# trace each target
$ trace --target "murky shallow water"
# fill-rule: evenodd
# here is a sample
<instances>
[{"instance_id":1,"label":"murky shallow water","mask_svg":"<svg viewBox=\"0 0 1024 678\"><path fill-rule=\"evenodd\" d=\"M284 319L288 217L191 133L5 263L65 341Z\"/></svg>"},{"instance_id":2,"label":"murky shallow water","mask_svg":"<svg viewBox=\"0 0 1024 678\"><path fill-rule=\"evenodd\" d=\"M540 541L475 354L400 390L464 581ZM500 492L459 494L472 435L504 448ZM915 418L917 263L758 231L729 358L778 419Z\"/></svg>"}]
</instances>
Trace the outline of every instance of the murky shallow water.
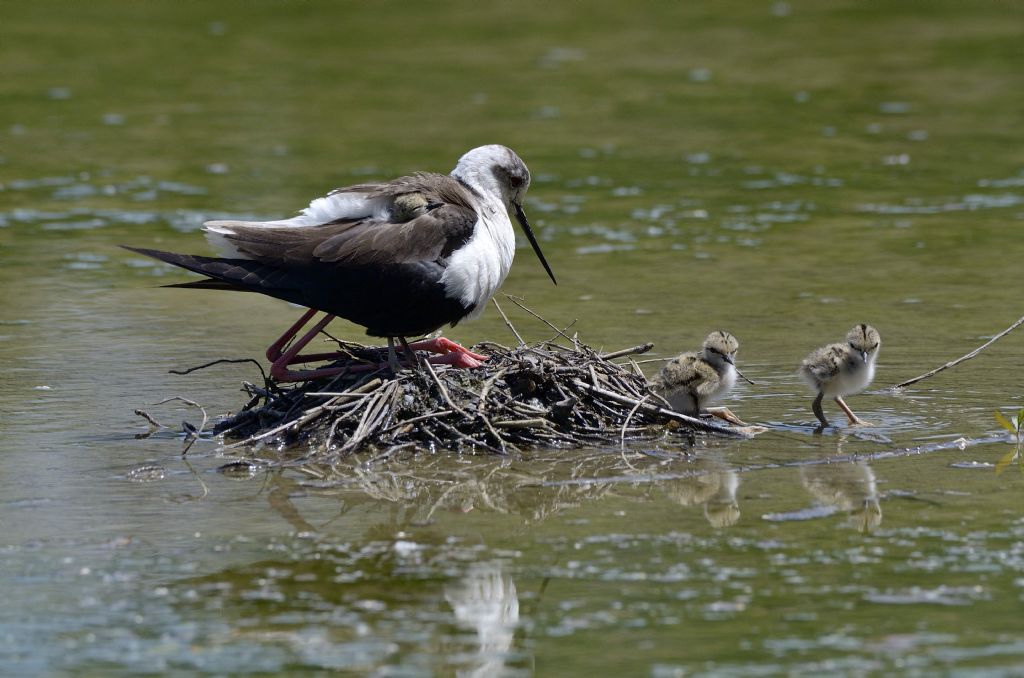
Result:
<instances>
[{"instance_id":1,"label":"murky shallow water","mask_svg":"<svg viewBox=\"0 0 1024 678\"><path fill-rule=\"evenodd\" d=\"M969 351L1020 316L1019 227L1024 216L1019 36L1011 9L934 4L926 15L852 3L820 8L777 2L769 7L664 8L650 18L610 4L586 18L556 7L542 14L347 8L348 42L312 9L257 6L238 16L213 7L95 5L95 15L24 5L6 10L0 121L0 413L0 588L0 666L10 674L258 673L340 669L387 674L494 673L756 674L1018 672L1024 660L1018 621L1024 589L1024 525L1018 511L1021 474L993 472L1006 441L913 455L872 457L887 450L999 435L991 411L1021 407L1022 338L1013 333L974 360L897 396L881 389ZM669 439L649 447L545 453L501 460L444 454L272 471L235 465L204 439L181 460L181 440L170 433L141 439L140 406L167 423L199 420L195 409L154 402L179 394L222 414L244 402L237 384L256 375L251 366L223 366L181 377L166 372L217 358L254 356L298 311L262 298L158 289L183 276L115 248L119 242L200 251L199 223L208 218L282 216L333 185L424 168L445 170L469 145L506 142L525 156L536 176L527 206L562 283L553 289L524 250L505 288L592 344L616 348L650 340L667 357L722 326L739 336L741 367L759 386L739 385L729 407L772 430L750 441ZM793 372L801 357L865 320L884 337L875 391L849 400L874 427L814 434L809 398ZM459 340L511 339L500 319L490 314L449 334ZM547 327L513 315L527 339L548 338ZM452 25L466 36L458 45L438 41ZM804 467L798 462L834 457L845 461ZM338 325L337 334L359 340L358 329Z\"/></svg>"}]
</instances>

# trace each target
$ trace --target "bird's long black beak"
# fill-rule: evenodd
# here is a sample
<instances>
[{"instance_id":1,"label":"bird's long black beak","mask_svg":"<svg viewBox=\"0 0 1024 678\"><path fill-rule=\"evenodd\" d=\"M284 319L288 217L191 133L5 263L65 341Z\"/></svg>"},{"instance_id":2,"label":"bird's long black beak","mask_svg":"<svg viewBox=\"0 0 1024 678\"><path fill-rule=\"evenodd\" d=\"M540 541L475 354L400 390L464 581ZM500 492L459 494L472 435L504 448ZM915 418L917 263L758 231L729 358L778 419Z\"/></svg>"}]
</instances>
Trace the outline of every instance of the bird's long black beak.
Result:
<instances>
[{"instance_id":1,"label":"bird's long black beak","mask_svg":"<svg viewBox=\"0 0 1024 678\"><path fill-rule=\"evenodd\" d=\"M522 227L532 247L553 283L557 285L557 281L551 269L542 252L521 205L517 201L512 201L515 211L516 218Z\"/></svg>"}]
</instances>

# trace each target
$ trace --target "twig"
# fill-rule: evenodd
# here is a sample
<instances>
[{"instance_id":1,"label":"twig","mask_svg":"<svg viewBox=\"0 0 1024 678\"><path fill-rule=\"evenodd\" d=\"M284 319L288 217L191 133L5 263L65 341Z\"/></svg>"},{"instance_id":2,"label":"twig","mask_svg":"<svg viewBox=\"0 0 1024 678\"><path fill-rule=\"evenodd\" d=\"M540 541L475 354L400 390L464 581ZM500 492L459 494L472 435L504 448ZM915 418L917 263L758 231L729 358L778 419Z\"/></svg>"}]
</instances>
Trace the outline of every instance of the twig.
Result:
<instances>
[{"instance_id":1,"label":"twig","mask_svg":"<svg viewBox=\"0 0 1024 678\"><path fill-rule=\"evenodd\" d=\"M533 418L535 419L515 420L494 421L494 426L500 428L512 429L517 428L532 428L536 427L547 428L549 424L548 420L541 418Z\"/></svg>"},{"instance_id":2,"label":"twig","mask_svg":"<svg viewBox=\"0 0 1024 678\"><path fill-rule=\"evenodd\" d=\"M246 358L242 359L219 359L197 366L181 370L171 369L168 373L179 375L184 375L216 365L225 363L232 364L251 362L257 366L261 373L265 382L267 382L267 376L261 364L256 360L252 358Z\"/></svg>"},{"instance_id":3,"label":"twig","mask_svg":"<svg viewBox=\"0 0 1024 678\"><path fill-rule=\"evenodd\" d=\"M620 455L622 460L629 469L633 471L637 470L628 459L626 455L626 432L633 417L641 406L646 402L649 396L644 396L631 410L625 420L621 429L620 438Z\"/></svg>"},{"instance_id":4,"label":"twig","mask_svg":"<svg viewBox=\"0 0 1024 678\"><path fill-rule=\"evenodd\" d=\"M607 353L598 354L598 358L608 361L629 355L633 355L646 353L654 347L654 342L648 342L636 346Z\"/></svg>"},{"instance_id":5,"label":"twig","mask_svg":"<svg viewBox=\"0 0 1024 678\"><path fill-rule=\"evenodd\" d=\"M630 411L625 420L621 428L620 439L620 447L624 456L625 446L625 437L627 429L633 417L640 407L644 405L649 396L645 396L635 404ZM623 459L625 462L625 458L623 455Z\"/></svg>"},{"instance_id":6,"label":"twig","mask_svg":"<svg viewBox=\"0 0 1024 678\"><path fill-rule=\"evenodd\" d=\"M431 419L444 417L455 413L455 410L438 410L440 411L431 412L423 415L400 421L380 431L380 434L382 434L397 430L407 425Z\"/></svg>"},{"instance_id":7,"label":"twig","mask_svg":"<svg viewBox=\"0 0 1024 678\"><path fill-rule=\"evenodd\" d=\"M504 453L506 450L505 442L502 437L495 429L486 413L487 397L493 385L508 372L508 368L502 368L495 373L495 375L488 379L481 390L477 412L478 415L484 423L492 437L496 439Z\"/></svg>"},{"instance_id":8,"label":"twig","mask_svg":"<svg viewBox=\"0 0 1024 678\"><path fill-rule=\"evenodd\" d=\"M447 390L439 378L428 359L422 363L426 370L433 380L438 388L444 400L450 408L465 416L465 411L453 402Z\"/></svg>"},{"instance_id":9,"label":"twig","mask_svg":"<svg viewBox=\"0 0 1024 678\"><path fill-rule=\"evenodd\" d=\"M439 420L438 424L452 435L475 447L481 447L498 455L504 456L504 452L498 448L489 445L481 441L476 440L471 437L464 434L454 427Z\"/></svg>"},{"instance_id":10,"label":"twig","mask_svg":"<svg viewBox=\"0 0 1024 678\"><path fill-rule=\"evenodd\" d=\"M945 370L953 367L976 356L982 351L989 346L1024 323L1024 317L1021 317L1009 327L993 337L987 342L969 353L926 373L891 387L893 391L901 389L935 375Z\"/></svg>"},{"instance_id":11,"label":"twig","mask_svg":"<svg viewBox=\"0 0 1024 678\"><path fill-rule=\"evenodd\" d=\"M640 409L655 414L684 423L692 427L707 431L722 433L729 435L745 437L745 435L731 428L713 424L676 412L640 402ZM578 380L573 381L579 387L598 394L617 402L636 406L639 401Z\"/></svg>"},{"instance_id":12,"label":"twig","mask_svg":"<svg viewBox=\"0 0 1024 678\"><path fill-rule=\"evenodd\" d=\"M492 298L491 300L506 324L518 341L520 346L524 346L526 342L523 339L501 308L496 299Z\"/></svg>"},{"instance_id":13,"label":"twig","mask_svg":"<svg viewBox=\"0 0 1024 678\"><path fill-rule=\"evenodd\" d=\"M182 456L186 455L199 436L203 433L208 421L208 417L205 408L194 401L178 396L174 396L152 404L159 405L174 401L180 401L199 409L202 414L202 421L198 429L185 420L181 425L185 434L184 444L181 452Z\"/></svg>"},{"instance_id":14,"label":"twig","mask_svg":"<svg viewBox=\"0 0 1024 678\"><path fill-rule=\"evenodd\" d=\"M559 335L568 340L573 342L572 338L564 334L564 332L538 314L521 303L516 297L506 294L505 296L517 306L545 324ZM569 326L571 327L576 321L574 320Z\"/></svg>"},{"instance_id":15,"label":"twig","mask_svg":"<svg viewBox=\"0 0 1024 678\"><path fill-rule=\"evenodd\" d=\"M167 427L154 419L150 414L143 410L139 409L135 409L134 412L137 415L143 418L155 429L163 428L167 428Z\"/></svg>"},{"instance_id":16,"label":"twig","mask_svg":"<svg viewBox=\"0 0 1024 678\"><path fill-rule=\"evenodd\" d=\"M182 461L189 471L199 483L202 489L202 493L200 496L186 495L184 499L186 501L202 500L209 495L209 489L208 487L200 475L195 469L187 460L183 458Z\"/></svg>"},{"instance_id":17,"label":"twig","mask_svg":"<svg viewBox=\"0 0 1024 678\"><path fill-rule=\"evenodd\" d=\"M173 396L151 404L155 406L174 401L179 401L196 408L199 409L202 414L203 419L201 424L198 428L198 432L202 433L206 426L208 418L205 408L196 402L186 398L178 396Z\"/></svg>"},{"instance_id":18,"label":"twig","mask_svg":"<svg viewBox=\"0 0 1024 678\"><path fill-rule=\"evenodd\" d=\"M578 319L574 319L571 323L564 327L561 330L557 330L557 334L548 341L552 341L558 336L569 338L565 333L568 329L572 328L578 321ZM576 334L575 332L571 339L575 348L578 350L578 343Z\"/></svg>"},{"instance_id":19,"label":"twig","mask_svg":"<svg viewBox=\"0 0 1024 678\"><path fill-rule=\"evenodd\" d=\"M300 417L236 443L225 445L223 449L229 449L258 442L283 431L303 425L325 411L335 400L331 400L324 404L310 409ZM383 382L378 378L365 384L357 389L353 389L351 393L367 393L380 386Z\"/></svg>"}]
</instances>

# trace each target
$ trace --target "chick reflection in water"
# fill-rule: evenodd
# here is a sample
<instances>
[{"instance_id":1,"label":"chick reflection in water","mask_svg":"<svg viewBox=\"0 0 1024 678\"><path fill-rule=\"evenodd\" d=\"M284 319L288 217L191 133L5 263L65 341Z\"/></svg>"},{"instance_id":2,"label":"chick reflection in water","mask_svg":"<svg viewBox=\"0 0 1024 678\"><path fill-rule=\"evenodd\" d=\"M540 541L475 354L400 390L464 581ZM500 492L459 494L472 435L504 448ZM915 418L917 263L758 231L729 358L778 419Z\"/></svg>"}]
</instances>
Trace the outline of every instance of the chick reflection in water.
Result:
<instances>
[{"instance_id":1,"label":"chick reflection in water","mask_svg":"<svg viewBox=\"0 0 1024 678\"><path fill-rule=\"evenodd\" d=\"M824 506L834 507L849 514L852 524L861 532L870 532L879 526L882 520L882 512L877 494L876 481L873 470L864 462L852 463L829 464L801 467L800 474L802 483L806 490L820 503Z\"/></svg>"},{"instance_id":2,"label":"chick reflection in water","mask_svg":"<svg viewBox=\"0 0 1024 678\"><path fill-rule=\"evenodd\" d=\"M499 562L477 562L470 565L464 577L456 583L445 587L445 598L451 606L460 626L473 630L476 634L477 653L470 666L456 671L458 676L482 676L503 675L507 656L512 648L515 630L519 620L519 603L515 585L510 576L503 572Z\"/></svg>"},{"instance_id":3,"label":"chick reflection in water","mask_svg":"<svg viewBox=\"0 0 1024 678\"><path fill-rule=\"evenodd\" d=\"M707 335L700 352L689 352L681 354L667 363L651 382L652 390L669 402L674 410L695 418L703 411L743 427L747 425L727 408L708 408L710 404L727 395L734 385L738 375L753 385L735 366L735 359L739 346L735 337L727 332L719 330Z\"/></svg>"},{"instance_id":4,"label":"chick reflection in water","mask_svg":"<svg viewBox=\"0 0 1024 678\"><path fill-rule=\"evenodd\" d=\"M664 481L658 485L667 498L683 507L703 506L705 517L712 526L718 528L732 526L738 521L740 514L736 493L740 482L738 474L721 462L705 459L698 459L690 464L695 476Z\"/></svg>"}]
</instances>

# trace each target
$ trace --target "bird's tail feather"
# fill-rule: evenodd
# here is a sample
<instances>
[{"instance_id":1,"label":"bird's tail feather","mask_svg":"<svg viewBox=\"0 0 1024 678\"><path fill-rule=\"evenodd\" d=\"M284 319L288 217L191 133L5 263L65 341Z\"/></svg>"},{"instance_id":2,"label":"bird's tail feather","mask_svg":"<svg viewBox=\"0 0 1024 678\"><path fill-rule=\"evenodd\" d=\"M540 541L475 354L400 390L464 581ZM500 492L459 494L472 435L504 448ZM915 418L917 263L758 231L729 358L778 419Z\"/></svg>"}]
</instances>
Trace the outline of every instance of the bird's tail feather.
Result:
<instances>
[{"instance_id":1,"label":"bird's tail feather","mask_svg":"<svg viewBox=\"0 0 1024 678\"><path fill-rule=\"evenodd\" d=\"M124 249L174 265L204 276L206 279L166 285L168 287L176 287L196 289L211 289L258 292L294 303L305 304L301 291L288 280L288 275L271 266L247 259L230 259L195 255L181 254L151 249L126 246L122 245Z\"/></svg>"},{"instance_id":2,"label":"bird's tail feather","mask_svg":"<svg viewBox=\"0 0 1024 678\"><path fill-rule=\"evenodd\" d=\"M209 279L198 280L181 283L177 283L162 285L159 287L172 288L216 290L239 291L253 291L225 281L207 278Z\"/></svg>"}]
</instances>

